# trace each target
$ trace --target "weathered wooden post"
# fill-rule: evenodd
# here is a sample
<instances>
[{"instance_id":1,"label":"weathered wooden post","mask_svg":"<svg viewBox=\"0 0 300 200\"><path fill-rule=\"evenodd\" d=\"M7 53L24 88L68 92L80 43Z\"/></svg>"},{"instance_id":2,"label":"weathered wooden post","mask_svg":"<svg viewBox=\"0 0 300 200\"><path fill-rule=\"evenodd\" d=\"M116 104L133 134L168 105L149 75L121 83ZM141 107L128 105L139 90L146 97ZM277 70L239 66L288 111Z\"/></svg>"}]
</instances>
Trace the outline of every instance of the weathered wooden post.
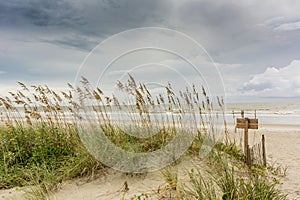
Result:
<instances>
[{"instance_id":1,"label":"weathered wooden post","mask_svg":"<svg viewBox=\"0 0 300 200\"><path fill-rule=\"evenodd\" d=\"M262 150L263 160L263 164L266 168L267 161L266 163L266 153L265 142L265 138L263 133L262 138Z\"/></svg>"},{"instance_id":2,"label":"weathered wooden post","mask_svg":"<svg viewBox=\"0 0 300 200\"><path fill-rule=\"evenodd\" d=\"M241 112L242 118L237 118L236 127L237 128L245 129L244 130L244 153L246 157L246 161L249 166L251 165L249 148L248 145L248 129L258 129L258 119L256 118L252 119L246 118L244 118L244 113L243 111Z\"/></svg>"},{"instance_id":3,"label":"weathered wooden post","mask_svg":"<svg viewBox=\"0 0 300 200\"><path fill-rule=\"evenodd\" d=\"M245 155L249 156L248 155L248 143L249 145L248 140L248 133L249 123L248 118L245 118L244 134L244 151Z\"/></svg>"},{"instance_id":4,"label":"weathered wooden post","mask_svg":"<svg viewBox=\"0 0 300 200\"><path fill-rule=\"evenodd\" d=\"M251 150L249 145L247 145L247 151L246 162L249 167L253 166L252 165Z\"/></svg>"}]
</instances>

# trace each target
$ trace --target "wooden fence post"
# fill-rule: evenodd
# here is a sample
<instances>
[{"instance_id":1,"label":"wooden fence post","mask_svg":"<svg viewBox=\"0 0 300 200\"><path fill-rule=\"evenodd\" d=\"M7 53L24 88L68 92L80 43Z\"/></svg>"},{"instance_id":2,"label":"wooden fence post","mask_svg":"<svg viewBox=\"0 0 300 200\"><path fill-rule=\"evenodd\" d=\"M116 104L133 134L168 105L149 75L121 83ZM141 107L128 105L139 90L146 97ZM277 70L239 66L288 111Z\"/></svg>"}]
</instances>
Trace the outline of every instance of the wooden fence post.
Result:
<instances>
[{"instance_id":1,"label":"wooden fence post","mask_svg":"<svg viewBox=\"0 0 300 200\"><path fill-rule=\"evenodd\" d=\"M262 138L262 150L263 160L263 164L266 168L266 153L265 142L265 138L263 133Z\"/></svg>"},{"instance_id":2,"label":"wooden fence post","mask_svg":"<svg viewBox=\"0 0 300 200\"><path fill-rule=\"evenodd\" d=\"M252 164L251 151L250 147L249 146L248 144L247 146L247 153L246 162L249 168L251 168Z\"/></svg>"},{"instance_id":3,"label":"wooden fence post","mask_svg":"<svg viewBox=\"0 0 300 200\"><path fill-rule=\"evenodd\" d=\"M245 118L245 122L244 133L244 154L246 155L246 159L247 161L248 153L248 118Z\"/></svg>"}]
</instances>

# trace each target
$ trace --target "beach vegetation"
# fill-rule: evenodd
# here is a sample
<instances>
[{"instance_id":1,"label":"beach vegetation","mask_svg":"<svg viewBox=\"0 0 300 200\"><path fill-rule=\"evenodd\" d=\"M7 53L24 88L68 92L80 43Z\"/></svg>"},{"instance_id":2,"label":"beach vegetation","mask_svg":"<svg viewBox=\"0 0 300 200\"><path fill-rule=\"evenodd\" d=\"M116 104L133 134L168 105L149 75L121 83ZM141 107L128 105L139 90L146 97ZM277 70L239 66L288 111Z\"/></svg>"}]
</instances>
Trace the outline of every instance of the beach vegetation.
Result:
<instances>
[{"instance_id":1,"label":"beach vegetation","mask_svg":"<svg viewBox=\"0 0 300 200\"><path fill-rule=\"evenodd\" d=\"M129 152L153 152L165 146L180 133L193 135L194 139L184 155L204 163L207 168L197 167L189 170L187 180L181 181L173 165L161 170L167 184L166 191L171 191L179 199L217 199L221 198L225 200L234 199L286 199L276 187L277 183L271 180L267 175L247 167L244 163L245 157L234 143L230 143L225 121L225 137L220 137L211 130L217 130L217 124L212 123L216 110L220 109L218 117L224 116L224 101L218 98L216 106L208 95L204 87L197 89L195 85L184 91L176 91L169 83L165 88L165 94L155 94L142 83L138 83L130 74L127 83L117 82L117 88L122 95L118 98L114 95L107 95L99 88L93 88L86 78L82 77L81 85L75 86L68 84L68 90L59 92L51 89L47 86L27 86L23 83L19 83L20 89L0 98L0 189L6 189L14 187L30 187L29 192L30 199L45 199L60 188L62 182L77 177L87 176L92 178L105 173L108 167L103 164L92 155L82 139L87 133L90 127L96 127L115 145ZM210 143L206 158L199 158L202 147ZM144 193L134 199L150 198L151 194ZM110 113L117 113L117 117L113 120ZM141 133L146 134L147 137L136 137ZM178 165L175 158L174 165ZM122 119L126 114L126 120ZM88 115L94 113L93 117ZM259 170L269 170L264 168Z\"/></svg>"}]
</instances>

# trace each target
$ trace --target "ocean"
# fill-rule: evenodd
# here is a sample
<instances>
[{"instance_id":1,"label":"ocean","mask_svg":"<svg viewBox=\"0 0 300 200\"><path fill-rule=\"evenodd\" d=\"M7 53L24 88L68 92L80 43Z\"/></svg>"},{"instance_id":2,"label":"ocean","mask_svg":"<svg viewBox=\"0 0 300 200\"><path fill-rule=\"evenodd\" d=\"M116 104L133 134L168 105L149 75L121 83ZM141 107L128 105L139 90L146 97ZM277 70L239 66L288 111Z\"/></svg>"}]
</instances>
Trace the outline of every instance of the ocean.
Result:
<instances>
[{"instance_id":1,"label":"ocean","mask_svg":"<svg viewBox=\"0 0 300 200\"><path fill-rule=\"evenodd\" d=\"M251 118L255 118L255 110L256 112L256 118L258 118L260 124L267 124L290 125L300 125L300 102L290 102L286 103L236 103L226 104L226 121L229 123L233 123L234 119L241 116L240 112L244 109L245 117ZM231 113L235 113L234 115Z\"/></svg>"},{"instance_id":2,"label":"ocean","mask_svg":"<svg viewBox=\"0 0 300 200\"><path fill-rule=\"evenodd\" d=\"M228 124L234 124L236 119L241 117L241 110L244 110L244 116L250 118L259 118L259 124L265 124L288 125L300 125L300 102L296 102L294 103L234 103L226 104L225 109L225 119ZM116 111L114 108L112 112L107 112L107 116L112 120L129 120L135 116L139 116L139 112L132 112L130 113L122 111ZM150 114L153 118L160 120L160 116L180 115L176 112L172 113L167 111L163 111L159 112L155 112ZM97 115L89 110L88 112L77 113L76 115L81 116L88 119L94 119L94 117L96 121ZM9 114L11 117L16 116L23 118L25 117L24 111L20 107L19 113L10 112ZM68 120L74 119L74 115L70 112L66 111L62 117L66 118ZM0 120L5 118L5 111L0 109ZM221 119L217 120L219 123L223 121L223 116ZM199 114L195 114L198 121L199 119ZM40 114L45 115L41 110Z\"/></svg>"}]
</instances>

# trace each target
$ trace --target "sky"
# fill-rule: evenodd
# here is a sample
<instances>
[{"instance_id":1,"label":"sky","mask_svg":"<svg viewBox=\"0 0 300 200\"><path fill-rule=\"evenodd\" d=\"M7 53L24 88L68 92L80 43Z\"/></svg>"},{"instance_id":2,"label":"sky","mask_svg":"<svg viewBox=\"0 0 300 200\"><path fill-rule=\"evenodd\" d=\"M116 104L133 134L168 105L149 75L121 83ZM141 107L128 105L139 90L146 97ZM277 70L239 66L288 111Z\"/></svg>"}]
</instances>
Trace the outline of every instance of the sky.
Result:
<instances>
[{"instance_id":1,"label":"sky","mask_svg":"<svg viewBox=\"0 0 300 200\"><path fill-rule=\"evenodd\" d=\"M170 54L171 50L177 50L182 55L187 55L188 59L200 66L199 61L204 65L198 69L197 73L202 75L214 94L214 87L223 87L227 102L265 102L300 101L300 1L294 0L254 0L240 1L228 0L224 1L210 0L102 0L11 0L9 1L0 1L0 95L4 95L9 91L18 89L17 80L30 85L46 84L55 89L64 89L68 83L75 83L77 75L85 74L86 78L97 79L99 84L109 88L115 79L124 79L124 73L133 73L142 81L146 81L155 88L167 81L176 82L173 84L182 85L190 81L195 71L176 54ZM114 62L106 73L105 63L124 51L141 45L164 46L170 51L158 51L158 48L132 52L125 55ZM163 32L143 32L143 27L160 27ZM188 38L201 45L202 52L190 42ZM214 66L207 64L208 59L213 61ZM169 35L171 29L175 33Z\"/></svg>"}]
</instances>

